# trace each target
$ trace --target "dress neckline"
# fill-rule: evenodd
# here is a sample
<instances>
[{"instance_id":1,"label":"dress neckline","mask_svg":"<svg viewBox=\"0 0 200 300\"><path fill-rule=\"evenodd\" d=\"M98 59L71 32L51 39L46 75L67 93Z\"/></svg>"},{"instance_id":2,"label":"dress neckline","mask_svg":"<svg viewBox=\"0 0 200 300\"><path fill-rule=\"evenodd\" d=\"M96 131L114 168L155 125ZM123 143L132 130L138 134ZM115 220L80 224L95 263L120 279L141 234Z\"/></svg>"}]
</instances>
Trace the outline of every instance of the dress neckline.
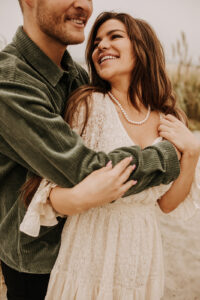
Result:
<instances>
[{"instance_id":1,"label":"dress neckline","mask_svg":"<svg viewBox=\"0 0 200 300\"><path fill-rule=\"evenodd\" d=\"M132 145L136 145L140 147L142 147L136 143L135 142L129 135L127 131L123 125L119 117L118 113L114 104L110 98L108 94L106 94L106 99L107 101L114 113L117 121L122 130L127 137L129 141L130 141ZM159 142L162 141L162 137L160 137L158 136L149 146ZM161 119L162 115L160 112L160 117Z\"/></svg>"}]
</instances>

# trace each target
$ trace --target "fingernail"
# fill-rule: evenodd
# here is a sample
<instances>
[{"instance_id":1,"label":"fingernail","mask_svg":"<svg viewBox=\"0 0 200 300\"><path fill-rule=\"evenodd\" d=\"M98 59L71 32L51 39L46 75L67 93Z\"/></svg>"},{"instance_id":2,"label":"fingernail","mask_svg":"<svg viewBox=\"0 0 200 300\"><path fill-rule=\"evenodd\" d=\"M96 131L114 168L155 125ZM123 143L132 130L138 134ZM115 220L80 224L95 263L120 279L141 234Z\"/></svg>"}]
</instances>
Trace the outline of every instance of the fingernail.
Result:
<instances>
[{"instance_id":1,"label":"fingernail","mask_svg":"<svg viewBox=\"0 0 200 300\"><path fill-rule=\"evenodd\" d=\"M130 155L129 160L132 161L133 157L131 156Z\"/></svg>"},{"instance_id":2,"label":"fingernail","mask_svg":"<svg viewBox=\"0 0 200 300\"><path fill-rule=\"evenodd\" d=\"M106 165L106 167L108 167L112 166L112 161L109 161Z\"/></svg>"},{"instance_id":3,"label":"fingernail","mask_svg":"<svg viewBox=\"0 0 200 300\"><path fill-rule=\"evenodd\" d=\"M135 163L133 166L132 164L132 166L133 171L136 167Z\"/></svg>"},{"instance_id":4,"label":"fingernail","mask_svg":"<svg viewBox=\"0 0 200 300\"><path fill-rule=\"evenodd\" d=\"M136 185L137 184L137 180L133 180L133 185Z\"/></svg>"}]
</instances>

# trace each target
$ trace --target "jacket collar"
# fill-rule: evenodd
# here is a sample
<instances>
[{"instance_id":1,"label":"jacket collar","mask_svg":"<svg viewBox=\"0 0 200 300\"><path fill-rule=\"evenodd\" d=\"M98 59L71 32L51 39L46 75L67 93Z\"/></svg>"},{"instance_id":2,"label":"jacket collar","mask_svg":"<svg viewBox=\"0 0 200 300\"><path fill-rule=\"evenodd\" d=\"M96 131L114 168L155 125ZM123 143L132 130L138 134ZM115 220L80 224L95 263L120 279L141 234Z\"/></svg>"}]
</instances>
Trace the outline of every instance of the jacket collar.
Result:
<instances>
[{"instance_id":1,"label":"jacket collar","mask_svg":"<svg viewBox=\"0 0 200 300\"><path fill-rule=\"evenodd\" d=\"M71 77L71 79L77 76L78 74L75 64L68 51L66 50L63 56L61 64L62 64L64 71L60 68L41 50L28 36L24 31L22 27L20 26L17 31L13 39L13 42L20 53L30 65L40 73L51 85L55 87L58 83L63 75L65 74Z\"/></svg>"}]
</instances>

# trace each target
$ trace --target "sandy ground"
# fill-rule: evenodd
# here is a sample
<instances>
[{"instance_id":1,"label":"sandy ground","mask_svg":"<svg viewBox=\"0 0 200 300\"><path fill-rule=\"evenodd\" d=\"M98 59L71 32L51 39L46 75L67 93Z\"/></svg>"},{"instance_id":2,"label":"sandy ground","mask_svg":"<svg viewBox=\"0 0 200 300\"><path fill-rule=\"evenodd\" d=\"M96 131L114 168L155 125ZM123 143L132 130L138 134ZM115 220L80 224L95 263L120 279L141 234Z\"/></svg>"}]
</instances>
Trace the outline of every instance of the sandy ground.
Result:
<instances>
[{"instance_id":1,"label":"sandy ground","mask_svg":"<svg viewBox=\"0 0 200 300\"><path fill-rule=\"evenodd\" d=\"M200 300L200 208L190 220L184 222L173 218L167 215L161 215L159 219L160 223L163 243L165 264L165 292L162 300ZM0 289L0 300L6 300L5 292L6 292L4 284L4 289ZM195 132L195 133L200 139L200 132Z\"/></svg>"},{"instance_id":2,"label":"sandy ground","mask_svg":"<svg viewBox=\"0 0 200 300\"><path fill-rule=\"evenodd\" d=\"M200 300L200 210L198 210L196 214L188 221L184 222L173 219L167 215L160 218L162 238L163 238L164 257L165 265L165 291L163 300Z\"/></svg>"}]
</instances>

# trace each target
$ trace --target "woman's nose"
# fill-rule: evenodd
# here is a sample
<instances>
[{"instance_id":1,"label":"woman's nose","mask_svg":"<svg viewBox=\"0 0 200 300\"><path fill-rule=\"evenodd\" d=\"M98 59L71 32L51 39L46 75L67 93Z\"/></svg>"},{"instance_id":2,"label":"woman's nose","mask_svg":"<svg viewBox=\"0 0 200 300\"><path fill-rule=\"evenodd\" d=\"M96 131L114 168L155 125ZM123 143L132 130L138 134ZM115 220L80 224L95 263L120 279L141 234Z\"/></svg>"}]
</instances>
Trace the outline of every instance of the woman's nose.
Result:
<instances>
[{"instance_id":1,"label":"woman's nose","mask_svg":"<svg viewBox=\"0 0 200 300\"><path fill-rule=\"evenodd\" d=\"M109 46L109 42L105 40L101 40L98 44L98 49L101 50L108 49L110 45Z\"/></svg>"}]
</instances>

